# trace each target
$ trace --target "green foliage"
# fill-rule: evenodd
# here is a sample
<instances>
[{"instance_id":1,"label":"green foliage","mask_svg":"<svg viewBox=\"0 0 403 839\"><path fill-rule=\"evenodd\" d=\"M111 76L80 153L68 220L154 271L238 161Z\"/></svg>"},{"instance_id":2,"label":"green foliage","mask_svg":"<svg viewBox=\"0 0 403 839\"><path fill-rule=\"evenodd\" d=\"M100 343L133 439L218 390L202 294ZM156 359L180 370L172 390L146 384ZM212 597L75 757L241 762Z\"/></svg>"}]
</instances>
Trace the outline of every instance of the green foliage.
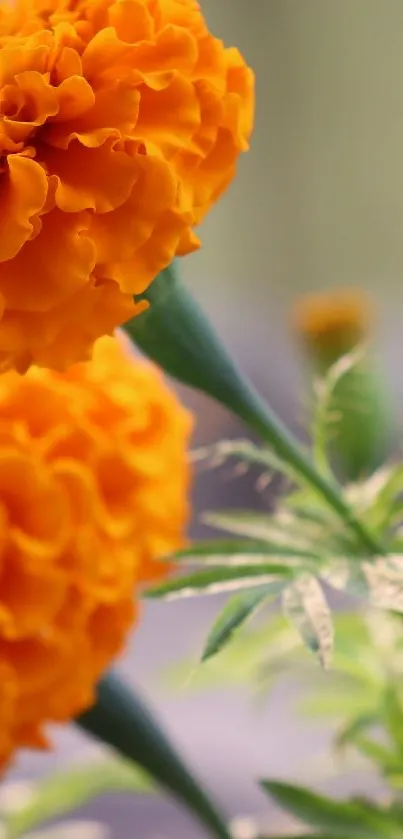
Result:
<instances>
[{"instance_id":1,"label":"green foliage","mask_svg":"<svg viewBox=\"0 0 403 839\"><path fill-rule=\"evenodd\" d=\"M220 650L240 627L250 618L265 601L282 591L283 585L280 580L269 583L265 586L260 586L256 589L247 591L231 599L213 626L206 642L202 657L203 662L207 660L219 652Z\"/></svg>"},{"instance_id":2,"label":"green foliage","mask_svg":"<svg viewBox=\"0 0 403 839\"><path fill-rule=\"evenodd\" d=\"M289 431L285 427L240 371L199 306L179 280L175 265L171 265L156 278L142 297L150 304L149 308L124 326L126 333L152 360L157 362L166 372L182 382L206 393L236 415L250 431L258 435L268 449L267 459L273 454L295 478L311 489L343 523L356 542L372 554L379 552L379 546L373 536L356 516L343 497L337 482L323 472Z\"/></svg>"},{"instance_id":3,"label":"green foliage","mask_svg":"<svg viewBox=\"0 0 403 839\"><path fill-rule=\"evenodd\" d=\"M258 564L245 564L233 566L220 566L214 567L170 580L152 588L148 593L149 598L187 597L200 593L220 593L230 590L236 590L254 585L259 586L265 586L272 581L274 587L278 582L277 591L281 591L292 576L292 569L280 564L262 562Z\"/></svg>"},{"instance_id":4,"label":"green foliage","mask_svg":"<svg viewBox=\"0 0 403 839\"><path fill-rule=\"evenodd\" d=\"M195 453L195 459L205 459L215 466L229 461L247 468L252 465L261 469L263 482L280 473L286 481L286 487L273 510L265 512L246 510L221 510L204 514L203 519L206 524L227 534L225 541L212 540L197 544L168 558L178 564L183 575L148 590L147 597L180 597L250 588L242 597L231 600L217 620L202 654L204 660L222 650L256 610L247 604L271 602L277 586L285 617L293 624L307 648L316 653L322 666L329 667L333 649L333 620L324 592L324 583L368 604L403 613L403 520L402 512L403 470L401 464L384 466L364 481L347 485L344 490L346 504L382 548L376 556L364 550L353 530L349 530L325 499L298 477L290 463L271 451L244 440L223 442ZM334 388L361 362L362 352L358 351L338 360L327 372L319 388L313 422L312 453L316 468L332 482L334 478L328 451L329 412ZM186 574L186 566L195 564L204 567ZM264 588L271 584L272 588L265 598Z\"/></svg>"},{"instance_id":5,"label":"green foliage","mask_svg":"<svg viewBox=\"0 0 403 839\"><path fill-rule=\"evenodd\" d=\"M7 812L4 818L5 839L18 839L48 821L68 815L93 799L105 793L128 792L142 794L151 794L154 789L151 779L144 772L124 761L116 759L102 759L98 762L60 772L48 779L31 786L27 801L22 803L16 811Z\"/></svg>"},{"instance_id":6,"label":"green foliage","mask_svg":"<svg viewBox=\"0 0 403 839\"><path fill-rule=\"evenodd\" d=\"M321 587L313 575L301 575L294 584L289 585L283 593L283 606L285 614L297 630L307 648L316 653L323 667L327 668L331 659L333 648L333 624L330 610Z\"/></svg>"},{"instance_id":7,"label":"green foliage","mask_svg":"<svg viewBox=\"0 0 403 839\"><path fill-rule=\"evenodd\" d=\"M370 802L353 800L345 802L336 800L313 792L307 789L295 785L263 780L261 785L274 801L287 811L302 821L304 825L317 831L326 832L330 835L346 839L401 839L403 832L401 818L387 807L379 807Z\"/></svg>"},{"instance_id":8,"label":"green foliage","mask_svg":"<svg viewBox=\"0 0 403 839\"><path fill-rule=\"evenodd\" d=\"M385 389L375 369L374 359L369 357L363 346L330 365L319 365L320 376L315 387L316 400L314 418L318 433L314 435L318 449L318 463L323 457L323 465L327 467L330 459L347 481L356 481L373 473L385 460L393 432L390 402L385 393Z\"/></svg>"},{"instance_id":9,"label":"green foliage","mask_svg":"<svg viewBox=\"0 0 403 839\"><path fill-rule=\"evenodd\" d=\"M337 751L352 750L367 759L389 788L388 803L379 805L367 799L336 801L308 790L275 781L263 781L262 785L275 801L288 812L300 819L306 830L327 831L336 837L357 837L401 839L403 835L403 813L401 796L403 788L403 687L402 682L403 652L403 624L401 616L379 612L340 615L336 621L337 642L331 684L324 679L319 670L308 665L305 671L305 693L309 694L303 709L316 717L320 714L334 717L337 723L334 744Z\"/></svg>"},{"instance_id":10,"label":"green foliage","mask_svg":"<svg viewBox=\"0 0 403 839\"><path fill-rule=\"evenodd\" d=\"M331 669L325 674L298 643L295 630L278 616L259 629L248 629L219 655L200 670L198 684L210 685L220 683L244 681L265 692L279 675L290 673L299 680L303 695L298 701L301 711L317 719L321 717L330 718L335 726L334 747L339 756L347 759L355 753L366 759L383 780L389 791L387 804L377 804L367 799L339 801L293 785L271 780L262 782L263 787L281 807L301 821L301 830L308 831L307 835L331 839L361 837L368 839L403 839L403 808L402 804L403 776L403 617L372 609L363 613L347 613L336 615L335 622L336 641Z\"/></svg>"}]
</instances>

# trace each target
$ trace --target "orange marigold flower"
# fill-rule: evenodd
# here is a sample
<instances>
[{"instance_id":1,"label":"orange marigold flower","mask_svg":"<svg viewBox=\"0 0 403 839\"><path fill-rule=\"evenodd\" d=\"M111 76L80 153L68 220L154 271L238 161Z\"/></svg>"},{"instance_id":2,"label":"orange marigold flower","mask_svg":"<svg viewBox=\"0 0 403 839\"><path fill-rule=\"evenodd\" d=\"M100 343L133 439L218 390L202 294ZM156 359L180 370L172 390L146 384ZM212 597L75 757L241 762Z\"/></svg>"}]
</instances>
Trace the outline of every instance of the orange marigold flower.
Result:
<instances>
[{"instance_id":1,"label":"orange marigold flower","mask_svg":"<svg viewBox=\"0 0 403 839\"><path fill-rule=\"evenodd\" d=\"M16 5L0 8L0 365L25 370L32 363L61 368L87 357L94 340L132 317L139 310L132 296L141 293L174 256L193 251L199 244L193 229L231 181L239 153L247 149L253 120L253 75L236 49L228 49L209 33L196 0L17 0Z\"/></svg>"},{"instance_id":2,"label":"orange marigold flower","mask_svg":"<svg viewBox=\"0 0 403 839\"><path fill-rule=\"evenodd\" d=\"M33 366L24 377L11 370L0 379L0 767L18 747L43 747L46 743L43 727L49 721L67 721L92 703L96 681L122 645L134 621L136 594L139 584L167 570L157 559L181 546L188 513L189 468L186 453L191 427L190 417L151 365L128 358L112 338L103 337L96 343L93 361L74 365L64 374Z\"/></svg>"},{"instance_id":3,"label":"orange marigold flower","mask_svg":"<svg viewBox=\"0 0 403 839\"><path fill-rule=\"evenodd\" d=\"M294 307L293 316L294 327L303 339L309 350L318 360L331 361L350 351L365 338L370 330L372 315L369 298L361 291L350 289L343 289L334 291L308 295L298 300Z\"/></svg>"}]
</instances>

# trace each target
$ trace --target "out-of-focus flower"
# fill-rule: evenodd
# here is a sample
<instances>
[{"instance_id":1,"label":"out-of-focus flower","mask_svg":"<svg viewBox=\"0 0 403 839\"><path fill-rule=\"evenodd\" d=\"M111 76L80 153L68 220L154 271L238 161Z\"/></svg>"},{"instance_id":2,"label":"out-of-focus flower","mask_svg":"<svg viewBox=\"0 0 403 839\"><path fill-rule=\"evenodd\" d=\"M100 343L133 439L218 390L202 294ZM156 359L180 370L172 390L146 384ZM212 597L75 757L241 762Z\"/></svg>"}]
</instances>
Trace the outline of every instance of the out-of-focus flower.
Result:
<instances>
[{"instance_id":1,"label":"out-of-focus flower","mask_svg":"<svg viewBox=\"0 0 403 839\"><path fill-rule=\"evenodd\" d=\"M293 312L293 322L295 330L300 336L311 354L318 363L323 362L326 366L351 350L366 338L372 326L372 311L369 299L363 292L356 290L339 290L308 295L297 300Z\"/></svg>"},{"instance_id":2,"label":"out-of-focus flower","mask_svg":"<svg viewBox=\"0 0 403 839\"><path fill-rule=\"evenodd\" d=\"M394 432L390 400L384 389L371 353L358 353L354 364L339 368L342 373L333 384L328 399L327 412L327 427L328 447L343 478L352 481L360 480L380 466L389 453ZM374 323L374 309L367 294L359 289L342 289L301 297L295 304L293 314L294 327L312 363L314 374L324 378L335 363L372 338Z\"/></svg>"},{"instance_id":3,"label":"out-of-focus flower","mask_svg":"<svg viewBox=\"0 0 403 839\"><path fill-rule=\"evenodd\" d=\"M236 49L226 47L209 33L196 0L20 0L2 8L0 16L0 182L0 364L23 370L33 363L61 369L86 357L95 339L132 317L139 310L133 300L175 256L188 253L200 245L193 231L232 179L239 153L247 149L253 121L253 75Z\"/></svg>"},{"instance_id":4,"label":"out-of-focus flower","mask_svg":"<svg viewBox=\"0 0 403 839\"><path fill-rule=\"evenodd\" d=\"M151 365L131 359L112 338L105 337L96 342L93 361L76 365L64 374L34 367L23 377L10 370L0 380L0 766L18 747L46 747L43 725L48 721L67 721L92 703L96 680L121 648L136 615L134 600L139 583L165 572L166 566L156 560L182 544L188 513L189 467L186 453L191 427L190 417Z\"/></svg>"}]
</instances>

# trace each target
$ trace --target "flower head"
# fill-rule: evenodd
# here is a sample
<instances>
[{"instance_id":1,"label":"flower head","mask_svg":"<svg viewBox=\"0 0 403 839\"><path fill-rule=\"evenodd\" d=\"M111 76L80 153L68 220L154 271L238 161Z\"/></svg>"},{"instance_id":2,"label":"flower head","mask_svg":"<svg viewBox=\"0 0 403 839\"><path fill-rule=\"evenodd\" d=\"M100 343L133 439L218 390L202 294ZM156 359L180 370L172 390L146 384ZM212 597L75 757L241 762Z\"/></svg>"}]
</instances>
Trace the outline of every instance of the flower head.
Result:
<instances>
[{"instance_id":1,"label":"flower head","mask_svg":"<svg viewBox=\"0 0 403 839\"><path fill-rule=\"evenodd\" d=\"M339 290L332 292L324 292L306 296L298 300L294 308L293 317L294 327L303 339L309 350L317 359L326 362L331 361L350 351L366 337L370 329L371 313L369 300L363 292L356 290Z\"/></svg>"},{"instance_id":2,"label":"flower head","mask_svg":"<svg viewBox=\"0 0 403 839\"><path fill-rule=\"evenodd\" d=\"M209 33L196 0L16 0L16 5L1 8L0 19L0 364L24 371L31 363L63 368L86 357L95 339L132 317L140 309L133 300L176 255L186 254L200 245L193 230L231 181L239 153L247 149L253 120L253 75L236 49L227 49Z\"/></svg>"},{"instance_id":3,"label":"flower head","mask_svg":"<svg viewBox=\"0 0 403 839\"><path fill-rule=\"evenodd\" d=\"M127 358L113 338L104 337L96 343L93 361L75 365L65 374L34 367L23 377L10 370L0 380L0 767L17 747L35 747L45 744L43 726L47 721L66 721L91 704L95 682L123 643L135 617L134 599L139 583L165 572L158 559L181 545L188 512L189 469L186 455L191 419L151 365Z\"/></svg>"}]
</instances>

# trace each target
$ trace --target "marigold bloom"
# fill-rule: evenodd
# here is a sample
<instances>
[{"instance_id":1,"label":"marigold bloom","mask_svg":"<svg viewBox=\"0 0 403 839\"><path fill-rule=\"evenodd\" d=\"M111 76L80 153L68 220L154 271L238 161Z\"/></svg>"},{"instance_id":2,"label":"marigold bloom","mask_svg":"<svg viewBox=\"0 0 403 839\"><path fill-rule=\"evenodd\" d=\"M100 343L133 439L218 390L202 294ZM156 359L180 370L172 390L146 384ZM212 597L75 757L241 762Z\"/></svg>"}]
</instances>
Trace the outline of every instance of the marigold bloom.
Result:
<instances>
[{"instance_id":1,"label":"marigold bloom","mask_svg":"<svg viewBox=\"0 0 403 839\"><path fill-rule=\"evenodd\" d=\"M293 313L293 321L295 330L299 333L310 351L318 360L331 361L350 351L364 339L370 330L372 314L369 299L362 291L350 289L307 295L296 302Z\"/></svg>"},{"instance_id":2,"label":"marigold bloom","mask_svg":"<svg viewBox=\"0 0 403 839\"><path fill-rule=\"evenodd\" d=\"M91 703L96 680L121 647L134 620L136 591L139 583L167 570L157 559L183 544L183 535L188 513L189 469L186 454L191 425L190 418L152 365L127 358L112 338L104 337L96 343L93 361L75 365L65 374L34 367L23 377L11 370L0 378L0 767L18 747L45 745L43 726L48 721L67 721Z\"/></svg>"},{"instance_id":3,"label":"marigold bloom","mask_svg":"<svg viewBox=\"0 0 403 839\"><path fill-rule=\"evenodd\" d=\"M132 317L139 310L133 300L174 257L194 250L199 244L193 230L231 181L239 153L247 149L253 120L253 75L236 49L227 49L209 33L196 0L16 0L16 4L0 9L0 180L0 364L24 371L32 363L62 368L86 358L94 340Z\"/></svg>"}]
</instances>

